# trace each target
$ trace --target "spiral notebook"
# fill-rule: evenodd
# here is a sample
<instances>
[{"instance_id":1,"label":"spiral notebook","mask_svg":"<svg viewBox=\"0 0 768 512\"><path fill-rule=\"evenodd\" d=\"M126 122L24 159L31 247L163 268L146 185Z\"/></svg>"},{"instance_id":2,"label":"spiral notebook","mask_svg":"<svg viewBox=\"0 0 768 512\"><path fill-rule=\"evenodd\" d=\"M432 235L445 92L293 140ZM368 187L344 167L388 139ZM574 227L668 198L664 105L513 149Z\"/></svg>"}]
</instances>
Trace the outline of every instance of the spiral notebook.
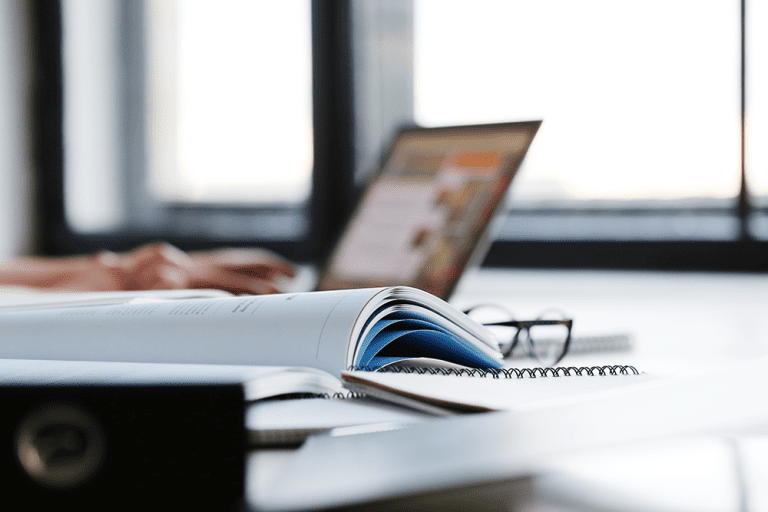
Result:
<instances>
[{"instance_id":1,"label":"spiral notebook","mask_svg":"<svg viewBox=\"0 0 768 512\"><path fill-rule=\"evenodd\" d=\"M555 367L511 368L484 370L464 368L435 368L412 366L391 366L375 372L365 371L352 371L342 372L342 379L345 387L355 392L434 414L450 414L456 412L505 411L517 411L546 408L595 398L645 384L660 377L640 372L632 366L618 365L594 367Z\"/></svg>"},{"instance_id":2,"label":"spiral notebook","mask_svg":"<svg viewBox=\"0 0 768 512\"><path fill-rule=\"evenodd\" d=\"M536 377L508 378L500 371L496 380L490 372L484 377L470 377L465 371L460 375L402 374L377 372L359 376L374 379L390 377L404 383L406 377L419 378L421 383L456 381L451 391L461 392L461 388L477 391L484 385L495 388L497 393L513 393L513 385L523 383L552 386L553 392L542 406L520 405L520 410L490 414L467 414L439 420L416 423L406 428L374 432L364 435L318 436L297 451L279 475L269 473L248 503L256 510L312 510L348 507L389 499L387 510L409 508L393 499L431 492L440 495L470 484L509 481L552 469L550 462L563 456L579 456L589 450L617 447L621 444L663 437L674 439L698 433L723 435L738 432L763 432L768 424L768 408L764 407L764 390L768 388L767 360L762 358L726 367L706 374L680 377L644 374L612 375L609 367L602 367L604 374L581 370L581 375ZM580 396L558 397L557 385L562 389L592 380L607 383L608 388ZM475 502L461 502L454 498L453 502L442 502L429 510L483 508ZM616 461L628 469L634 467L635 460L626 458ZM488 494L479 491L471 496L481 498Z\"/></svg>"}]
</instances>

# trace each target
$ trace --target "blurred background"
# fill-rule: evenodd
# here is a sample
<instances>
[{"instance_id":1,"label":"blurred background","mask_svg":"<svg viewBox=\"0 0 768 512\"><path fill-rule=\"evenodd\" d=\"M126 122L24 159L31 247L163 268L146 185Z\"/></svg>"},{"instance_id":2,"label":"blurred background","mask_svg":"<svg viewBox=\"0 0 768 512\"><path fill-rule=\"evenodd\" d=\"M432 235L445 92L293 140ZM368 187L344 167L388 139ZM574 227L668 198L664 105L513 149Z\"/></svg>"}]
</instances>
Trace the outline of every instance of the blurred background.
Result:
<instances>
[{"instance_id":1,"label":"blurred background","mask_svg":"<svg viewBox=\"0 0 768 512\"><path fill-rule=\"evenodd\" d=\"M267 247L299 262L318 263L328 253L397 128L409 125L438 126L542 119L543 124L513 185L486 266L761 271L768 269L768 44L768 5L754 0L645 0L641 1L569 0L294 0L279 2L252 0L3 0L0 4L0 258L22 253L71 254L106 248L120 250L161 238L186 249L227 245Z\"/></svg>"}]
</instances>

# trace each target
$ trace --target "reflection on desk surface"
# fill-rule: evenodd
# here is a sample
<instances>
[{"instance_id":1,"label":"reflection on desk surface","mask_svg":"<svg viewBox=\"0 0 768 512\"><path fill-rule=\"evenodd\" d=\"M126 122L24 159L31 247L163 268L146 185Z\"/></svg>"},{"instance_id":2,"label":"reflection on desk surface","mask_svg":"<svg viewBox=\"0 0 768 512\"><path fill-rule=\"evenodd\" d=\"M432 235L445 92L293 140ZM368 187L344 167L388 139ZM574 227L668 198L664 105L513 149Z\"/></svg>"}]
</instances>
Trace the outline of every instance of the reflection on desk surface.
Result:
<instances>
[{"instance_id":1,"label":"reflection on desk surface","mask_svg":"<svg viewBox=\"0 0 768 512\"><path fill-rule=\"evenodd\" d=\"M626 446L566 457L553 463L547 472L535 480L535 499L524 507L524 512L537 512L545 510L614 511L736 512L768 510L768 465L764 464L768 456L768 436L688 436L638 443L630 443Z\"/></svg>"}]
</instances>

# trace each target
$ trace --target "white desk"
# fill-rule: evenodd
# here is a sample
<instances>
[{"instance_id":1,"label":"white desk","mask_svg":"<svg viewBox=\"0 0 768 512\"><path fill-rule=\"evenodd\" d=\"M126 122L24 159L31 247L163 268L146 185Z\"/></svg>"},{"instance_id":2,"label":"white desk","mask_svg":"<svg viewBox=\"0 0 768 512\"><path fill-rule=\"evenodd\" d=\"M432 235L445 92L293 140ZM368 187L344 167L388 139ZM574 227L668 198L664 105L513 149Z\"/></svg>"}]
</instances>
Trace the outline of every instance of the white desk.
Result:
<instances>
[{"instance_id":1,"label":"white desk","mask_svg":"<svg viewBox=\"0 0 768 512\"><path fill-rule=\"evenodd\" d=\"M521 317L535 318L539 312L555 307L562 310L574 319L573 336L597 334L630 333L634 341L634 348L631 353L583 356L569 363L604 361L642 365L639 369L646 371L667 370L675 373L693 371L698 367L711 367L768 355L768 275L637 272L482 270L468 276L460 284L451 302L462 308L480 301L501 303Z\"/></svg>"},{"instance_id":2,"label":"white desk","mask_svg":"<svg viewBox=\"0 0 768 512\"><path fill-rule=\"evenodd\" d=\"M578 336L624 333L632 334L634 345L632 351L572 356L563 363L576 366L611 364L633 364L641 371L674 375L693 374L768 355L768 276L740 274L693 274L638 272L601 272L501 270L482 270L469 275L460 284L451 302L460 307L489 302L503 304L521 318L534 318L545 309L558 308L574 318L573 335ZM683 450L677 457L663 445L629 446L566 458L552 467L559 472L540 482L541 501L534 501L527 510L577 510L654 510L664 506L670 510L687 510L702 502L709 505L708 510L738 510L744 500L735 481L733 465L723 468L723 460L730 461L733 451L723 447L722 439L694 439L680 441ZM652 485L659 461L669 467L693 467L710 477L695 481L691 488L689 475L680 475L688 486L678 488L675 496L636 501L632 492L649 492L647 485ZM636 477L631 472L605 471L605 465L629 455L633 450L648 454L650 462L635 471L646 471L646 487L616 486ZM251 459L250 470L267 478L279 478L281 469L290 466L291 453L278 454L255 454ZM765 495L768 477L762 480L754 475L755 463L748 460L746 481L752 482L751 499ZM568 486L604 493L602 498L576 502L576 495ZM753 393L756 407L768 407L768 391L759 389L737 391ZM445 443L445 463L450 464L454 456L452 443ZM765 446L761 438L744 440L744 446ZM592 471L590 465L600 460L602 472ZM691 452L702 456L692 463L687 460ZM559 493L563 501L555 504L551 498ZM568 435L567 425L562 425L563 437ZM322 471L322 461L318 461L318 471ZM605 475L613 475L614 480L606 480ZM653 459L654 453L660 453L660 459ZM712 481L721 482L719 486L710 485Z\"/></svg>"},{"instance_id":3,"label":"white desk","mask_svg":"<svg viewBox=\"0 0 768 512\"><path fill-rule=\"evenodd\" d=\"M629 333L634 341L631 352L573 356L563 361L569 365L632 364L642 371L675 375L694 374L746 360L768 356L768 275L646 272L482 270L463 280L452 302L461 307L479 300L501 303L519 315L534 318L539 311L556 307L574 318L573 336L598 334ZM633 510L718 511L765 510L768 505L768 465L763 457L768 457L768 437L745 437L734 440L720 437L697 437L645 443L564 459L557 469L562 472L537 482L547 504L532 505L528 510L534 511L554 505L565 510ZM768 390L750 390L756 407L768 407ZM743 475L737 475L735 458L741 458Z\"/></svg>"}]
</instances>

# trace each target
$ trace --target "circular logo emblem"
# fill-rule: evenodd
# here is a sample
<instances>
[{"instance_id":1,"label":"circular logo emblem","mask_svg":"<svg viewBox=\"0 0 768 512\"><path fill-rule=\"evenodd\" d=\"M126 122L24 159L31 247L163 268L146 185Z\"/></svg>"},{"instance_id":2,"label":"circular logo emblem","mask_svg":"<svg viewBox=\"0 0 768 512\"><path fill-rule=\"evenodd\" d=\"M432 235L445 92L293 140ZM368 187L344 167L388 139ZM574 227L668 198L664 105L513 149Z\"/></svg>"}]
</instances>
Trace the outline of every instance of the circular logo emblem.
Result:
<instances>
[{"instance_id":1,"label":"circular logo emblem","mask_svg":"<svg viewBox=\"0 0 768 512\"><path fill-rule=\"evenodd\" d=\"M20 423L16 431L15 442L16 455L20 464L27 474L36 482L47 487L63 490L79 486L89 481L100 469L106 456L106 441L104 431L99 421L83 407L69 402L56 402L41 406L28 413Z\"/></svg>"}]
</instances>

